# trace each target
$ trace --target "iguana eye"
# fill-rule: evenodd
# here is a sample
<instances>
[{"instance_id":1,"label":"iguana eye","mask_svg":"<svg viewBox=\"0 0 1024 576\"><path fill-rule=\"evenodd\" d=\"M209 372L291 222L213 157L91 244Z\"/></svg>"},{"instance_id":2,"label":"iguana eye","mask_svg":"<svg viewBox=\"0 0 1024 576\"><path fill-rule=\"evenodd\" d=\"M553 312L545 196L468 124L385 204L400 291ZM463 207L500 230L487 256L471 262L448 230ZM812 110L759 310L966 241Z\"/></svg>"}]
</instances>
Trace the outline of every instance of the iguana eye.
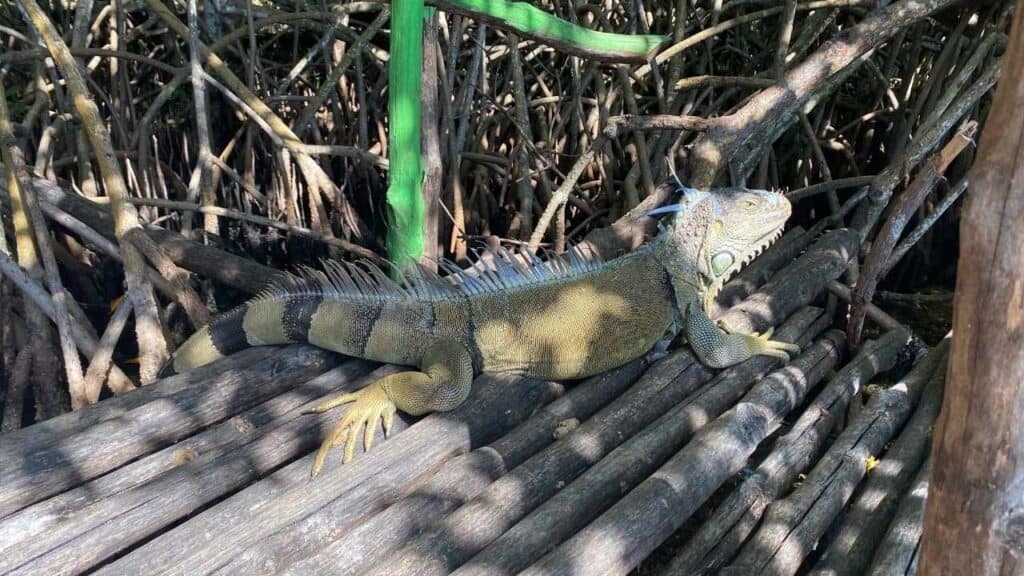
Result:
<instances>
[{"instance_id":1,"label":"iguana eye","mask_svg":"<svg viewBox=\"0 0 1024 576\"><path fill-rule=\"evenodd\" d=\"M742 203L743 207L748 208L753 208L757 206L757 201L750 199L746 199L742 201Z\"/></svg>"},{"instance_id":2,"label":"iguana eye","mask_svg":"<svg viewBox=\"0 0 1024 576\"><path fill-rule=\"evenodd\" d=\"M711 264L712 271L716 276L724 274L732 265L734 261L734 258L732 254L728 252L719 252L713 256Z\"/></svg>"}]
</instances>

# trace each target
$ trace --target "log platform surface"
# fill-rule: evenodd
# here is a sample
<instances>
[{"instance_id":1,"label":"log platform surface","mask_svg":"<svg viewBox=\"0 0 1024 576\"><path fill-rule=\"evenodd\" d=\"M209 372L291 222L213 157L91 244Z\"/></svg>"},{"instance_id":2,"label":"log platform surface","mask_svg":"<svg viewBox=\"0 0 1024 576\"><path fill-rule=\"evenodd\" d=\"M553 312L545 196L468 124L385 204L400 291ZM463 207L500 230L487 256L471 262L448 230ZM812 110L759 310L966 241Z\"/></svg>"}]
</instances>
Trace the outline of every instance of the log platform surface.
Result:
<instances>
[{"instance_id":1,"label":"log platform surface","mask_svg":"<svg viewBox=\"0 0 1024 576\"><path fill-rule=\"evenodd\" d=\"M684 345L574 384L497 375L479 375L468 402L451 412L398 420L390 437L343 466L337 449L318 478L309 479L313 454L341 410L317 415L304 413L322 398L361 387L397 369L339 356L308 346L253 349L64 416L0 436L0 574L574 574L663 573L667 574L758 573L866 573L917 560L908 535L919 538L928 441L942 391L946 346L909 355L908 332L890 329L852 353L825 307L828 283L843 274L859 243L854 233L838 229L814 241L797 228L723 291L721 316L734 328L762 331L775 326L775 338L799 343L802 352L786 366L763 356L718 373L702 366Z\"/></svg>"}]
</instances>

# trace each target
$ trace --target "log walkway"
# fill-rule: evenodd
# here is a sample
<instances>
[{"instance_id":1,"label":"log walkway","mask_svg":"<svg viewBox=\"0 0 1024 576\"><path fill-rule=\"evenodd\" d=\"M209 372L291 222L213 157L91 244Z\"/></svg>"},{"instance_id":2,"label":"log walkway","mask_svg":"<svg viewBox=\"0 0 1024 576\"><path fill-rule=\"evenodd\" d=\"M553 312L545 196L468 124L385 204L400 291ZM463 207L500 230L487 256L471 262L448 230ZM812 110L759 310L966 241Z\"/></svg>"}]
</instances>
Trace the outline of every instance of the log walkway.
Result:
<instances>
[{"instance_id":1,"label":"log walkway","mask_svg":"<svg viewBox=\"0 0 1024 576\"><path fill-rule=\"evenodd\" d=\"M726 287L720 305L729 325L750 331L776 327L775 337L801 344L802 353L785 367L765 356L717 373L701 366L685 346L574 384L489 375L478 376L469 400L456 411L397 421L391 438L344 466L336 453L317 479L308 479L313 453L339 413L312 415L303 413L323 397L358 388L397 368L337 356L308 346L248 350L206 367L0 437L0 574L513 574L624 574L643 564L646 574L812 574L912 573L920 530L930 432L941 401L948 344L922 349L900 328L884 331L851 356L826 302L829 283L842 275L859 245L855 232L836 230L812 241L811 234L796 228Z\"/></svg>"}]
</instances>

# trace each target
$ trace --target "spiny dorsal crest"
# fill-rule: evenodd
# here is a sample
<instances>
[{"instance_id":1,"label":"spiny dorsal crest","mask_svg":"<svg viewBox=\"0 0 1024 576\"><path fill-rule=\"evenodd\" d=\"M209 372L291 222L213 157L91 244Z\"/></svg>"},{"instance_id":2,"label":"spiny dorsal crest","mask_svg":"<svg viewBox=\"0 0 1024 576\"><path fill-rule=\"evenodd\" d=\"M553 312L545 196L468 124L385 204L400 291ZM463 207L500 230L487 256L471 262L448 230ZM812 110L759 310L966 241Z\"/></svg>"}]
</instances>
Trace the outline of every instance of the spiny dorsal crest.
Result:
<instances>
[{"instance_id":1,"label":"spiny dorsal crest","mask_svg":"<svg viewBox=\"0 0 1024 576\"><path fill-rule=\"evenodd\" d=\"M351 262L324 260L322 270L301 266L296 274L291 274L261 292L258 298L266 298L313 295L326 298L347 298L378 301L413 300L439 300L453 298L463 295L477 295L511 291L576 277L598 269L604 264L603 260L591 250L574 247L561 256L544 251L545 259L529 253L514 254L502 246L485 246L472 250L474 264L466 270L447 259L438 260L438 268L447 274L442 276L422 266L415 266L394 280L375 263L365 260Z\"/></svg>"}]
</instances>

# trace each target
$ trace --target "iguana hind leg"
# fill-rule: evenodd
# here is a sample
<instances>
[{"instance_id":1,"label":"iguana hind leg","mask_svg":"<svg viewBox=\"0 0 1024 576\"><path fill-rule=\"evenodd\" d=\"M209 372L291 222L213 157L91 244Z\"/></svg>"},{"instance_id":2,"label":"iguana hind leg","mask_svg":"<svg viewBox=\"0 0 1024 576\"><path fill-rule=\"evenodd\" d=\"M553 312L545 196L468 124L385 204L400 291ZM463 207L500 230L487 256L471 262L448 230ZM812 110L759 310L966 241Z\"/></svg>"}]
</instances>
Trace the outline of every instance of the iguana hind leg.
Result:
<instances>
[{"instance_id":1,"label":"iguana hind leg","mask_svg":"<svg viewBox=\"0 0 1024 576\"><path fill-rule=\"evenodd\" d=\"M798 353L800 349L797 345L769 339L772 333L771 328L763 334L755 333L748 334L732 330L723 324L724 332L711 320L699 305L689 305L686 312L686 334L692 348L704 365L715 368L726 368L757 355L764 355L778 358L788 363L791 354Z\"/></svg>"},{"instance_id":2,"label":"iguana hind leg","mask_svg":"<svg viewBox=\"0 0 1024 576\"><path fill-rule=\"evenodd\" d=\"M415 415L436 411L447 411L459 406L469 394L473 376L473 368L470 353L462 344L444 341L435 343L428 348L421 363L422 371L406 371L387 376L356 392L349 393L327 400L313 408L313 412L323 412L343 404L352 403L341 419L324 440L314 461L312 476L318 474L331 447L344 443L343 463L350 461L355 455L356 444L361 433L365 451L372 447L378 420L387 435L397 409Z\"/></svg>"}]
</instances>

